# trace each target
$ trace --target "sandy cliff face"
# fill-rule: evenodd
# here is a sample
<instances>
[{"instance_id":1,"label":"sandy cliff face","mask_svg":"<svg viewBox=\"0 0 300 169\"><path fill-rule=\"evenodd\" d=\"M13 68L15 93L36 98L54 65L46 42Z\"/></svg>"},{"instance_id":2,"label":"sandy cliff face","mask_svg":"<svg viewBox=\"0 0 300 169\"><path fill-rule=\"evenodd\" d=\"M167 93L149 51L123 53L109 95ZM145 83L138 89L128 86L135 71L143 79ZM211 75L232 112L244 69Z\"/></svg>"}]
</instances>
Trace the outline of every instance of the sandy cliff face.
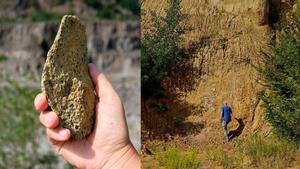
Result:
<instances>
[{"instance_id":1,"label":"sandy cliff face","mask_svg":"<svg viewBox=\"0 0 300 169\"><path fill-rule=\"evenodd\" d=\"M265 47L271 37L272 33L268 25L269 8L269 4L267 0L247 0L243 1L235 0L227 0L223 1L217 0L192 0L183 0L181 4L182 6L182 12L188 14L188 18L184 24L192 28L192 31L186 34L184 42L182 45L184 48L197 47L196 54L193 54L193 64L191 72L195 73L195 77L189 77L189 72L184 76L190 78L182 78L181 81L188 90L183 91L176 85L171 86L170 91L177 94L179 100L192 107L189 111L200 116L200 122L204 124L204 128L201 132L209 137L200 137L202 142L207 138L222 138L220 122L220 107L224 101L228 103L233 107L233 117L239 119L239 121L233 119L230 128L234 129L244 124L241 134L249 133L259 129L265 129L261 110L260 106L260 101L256 94L262 88L258 82L256 72L252 65L256 65L259 61L260 50ZM150 0L142 2L142 10L147 12L152 10L164 16L164 9L167 5L167 1L161 1ZM149 23L147 13L142 18L142 31ZM185 122L191 122L198 118L189 116L185 118ZM203 40L207 41L205 47L201 48L196 46ZM170 111L178 111L169 106ZM191 114L188 112L179 112ZM185 74L178 70L181 74Z\"/></svg>"}]
</instances>

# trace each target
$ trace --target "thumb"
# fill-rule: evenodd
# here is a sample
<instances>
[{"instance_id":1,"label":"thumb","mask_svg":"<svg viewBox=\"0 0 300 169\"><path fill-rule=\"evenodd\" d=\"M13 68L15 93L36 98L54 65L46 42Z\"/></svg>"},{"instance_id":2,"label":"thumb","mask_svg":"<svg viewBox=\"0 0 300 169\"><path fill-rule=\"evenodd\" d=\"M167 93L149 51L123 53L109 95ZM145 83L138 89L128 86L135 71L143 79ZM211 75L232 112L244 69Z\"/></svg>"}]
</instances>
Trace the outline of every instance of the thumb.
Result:
<instances>
[{"instance_id":1,"label":"thumb","mask_svg":"<svg viewBox=\"0 0 300 169\"><path fill-rule=\"evenodd\" d=\"M90 64L88 65L90 74L94 85L95 86L95 90L98 97L102 99L111 99L114 97L118 97L117 93L115 91L110 83L107 79L105 75L104 74L99 72L94 64Z\"/></svg>"}]
</instances>

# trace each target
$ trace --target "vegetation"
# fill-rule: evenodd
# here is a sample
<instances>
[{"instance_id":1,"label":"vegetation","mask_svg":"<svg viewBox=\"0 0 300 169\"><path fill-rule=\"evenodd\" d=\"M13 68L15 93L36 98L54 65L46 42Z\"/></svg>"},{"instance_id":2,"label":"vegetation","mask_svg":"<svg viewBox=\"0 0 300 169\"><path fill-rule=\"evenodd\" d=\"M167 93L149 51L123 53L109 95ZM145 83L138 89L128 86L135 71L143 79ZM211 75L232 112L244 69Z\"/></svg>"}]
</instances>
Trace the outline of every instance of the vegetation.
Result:
<instances>
[{"instance_id":1,"label":"vegetation","mask_svg":"<svg viewBox=\"0 0 300 169\"><path fill-rule=\"evenodd\" d=\"M6 61L8 58L6 55L2 54L0 54L0 62Z\"/></svg>"},{"instance_id":2,"label":"vegetation","mask_svg":"<svg viewBox=\"0 0 300 169\"><path fill-rule=\"evenodd\" d=\"M137 0L117 0L118 3L123 7L130 10L134 15L139 16L140 14L140 8L139 1Z\"/></svg>"},{"instance_id":3,"label":"vegetation","mask_svg":"<svg viewBox=\"0 0 300 169\"><path fill-rule=\"evenodd\" d=\"M139 18L140 12L139 0L117 0L116 3L106 3L102 4L102 3L96 0L84 0L84 3L92 7L96 10L97 10L97 16L103 18L107 19L126 20L135 19Z\"/></svg>"},{"instance_id":4,"label":"vegetation","mask_svg":"<svg viewBox=\"0 0 300 169\"><path fill-rule=\"evenodd\" d=\"M167 76L169 71L177 64L183 60L184 56L183 50L179 46L183 39L182 35L187 31L181 24L187 17L187 15L181 13L181 8L180 4L181 0L171 0L168 7L165 11L166 15L163 17L159 16L153 12L151 12L152 29L144 30L144 34L141 40L141 49L142 57L141 55L142 74L141 78L142 84L142 93L145 97L149 96L154 95L161 92L162 88L161 81Z\"/></svg>"},{"instance_id":5,"label":"vegetation","mask_svg":"<svg viewBox=\"0 0 300 169\"><path fill-rule=\"evenodd\" d=\"M277 169L285 168L289 165L292 160L293 154L294 156L295 149L294 145L283 139L279 139L274 136L269 137L265 138L261 135L256 134L241 140L239 147L239 151L247 156L250 160L250 164L258 168L275 168L273 169L279 168Z\"/></svg>"},{"instance_id":6,"label":"vegetation","mask_svg":"<svg viewBox=\"0 0 300 169\"><path fill-rule=\"evenodd\" d=\"M179 148L175 147L167 147L164 141L153 140L148 143L147 146L154 154L149 158L151 159L142 159L143 168L152 169L162 168L162 167L166 169L196 169L201 168L201 160L198 153L195 149L183 150Z\"/></svg>"},{"instance_id":7,"label":"vegetation","mask_svg":"<svg viewBox=\"0 0 300 169\"><path fill-rule=\"evenodd\" d=\"M226 151L223 146L209 145L207 148L207 157L212 167L221 166L225 168L252 168L264 169L269 168L280 169L285 168L289 165L295 152L295 146L287 141L285 140L279 139L274 136L264 137L258 134L254 134L243 139L237 140L237 148L232 149L232 151Z\"/></svg>"},{"instance_id":8,"label":"vegetation","mask_svg":"<svg viewBox=\"0 0 300 169\"><path fill-rule=\"evenodd\" d=\"M84 3L89 6L96 8L100 8L101 7L101 3L97 0L83 0Z\"/></svg>"},{"instance_id":9,"label":"vegetation","mask_svg":"<svg viewBox=\"0 0 300 169\"><path fill-rule=\"evenodd\" d=\"M223 147L219 146L212 145L208 145L207 148L207 158L209 162L211 167L222 166L226 169L233 168L238 166L239 165L234 163L234 162L239 160L234 159L239 156L235 155L237 156L229 156L229 154L225 151ZM236 152L235 154L237 154Z\"/></svg>"},{"instance_id":10,"label":"vegetation","mask_svg":"<svg viewBox=\"0 0 300 169\"><path fill-rule=\"evenodd\" d=\"M268 52L263 52L263 64L258 70L261 78L266 86L267 90L260 95L264 103L265 113L266 118L272 125L277 133L285 137L293 140L299 143L300 137L300 127L299 123L300 119L300 49L300 34L299 30L300 26L300 22L296 20L295 28L285 28L280 32L276 41L271 44Z\"/></svg>"},{"instance_id":11,"label":"vegetation","mask_svg":"<svg viewBox=\"0 0 300 169\"><path fill-rule=\"evenodd\" d=\"M55 4L61 5L67 2L67 1L71 1L69 0L55 0Z\"/></svg>"},{"instance_id":12,"label":"vegetation","mask_svg":"<svg viewBox=\"0 0 300 169\"><path fill-rule=\"evenodd\" d=\"M159 162L161 166L163 166L167 169L198 169L200 166L200 159L199 159L197 151L193 149L188 151L183 151L178 148L172 147L165 151L158 154L157 157L156 157Z\"/></svg>"},{"instance_id":13,"label":"vegetation","mask_svg":"<svg viewBox=\"0 0 300 169\"><path fill-rule=\"evenodd\" d=\"M156 111L160 113L165 113L168 109L168 107L164 104L158 104L152 103L149 105L151 108L155 108Z\"/></svg>"},{"instance_id":14,"label":"vegetation","mask_svg":"<svg viewBox=\"0 0 300 169\"><path fill-rule=\"evenodd\" d=\"M34 108L33 103L34 97L39 91L38 89L34 89L21 86L16 82L4 77L0 79L1 86L0 89L0 108L1 106L0 115L0 125L0 168L33 168L33 166L40 166L43 168L56 168L57 158L52 152L44 152L42 153L38 151L39 147L40 140L38 139L42 128L38 121L38 114Z\"/></svg>"},{"instance_id":15,"label":"vegetation","mask_svg":"<svg viewBox=\"0 0 300 169\"><path fill-rule=\"evenodd\" d=\"M64 14L57 13L53 12L43 11L38 11L34 12L31 16L31 20L34 22L48 21L51 20L60 20L63 16Z\"/></svg>"},{"instance_id":16,"label":"vegetation","mask_svg":"<svg viewBox=\"0 0 300 169\"><path fill-rule=\"evenodd\" d=\"M14 23L18 21L17 20L16 18L0 18L0 24Z\"/></svg>"}]
</instances>

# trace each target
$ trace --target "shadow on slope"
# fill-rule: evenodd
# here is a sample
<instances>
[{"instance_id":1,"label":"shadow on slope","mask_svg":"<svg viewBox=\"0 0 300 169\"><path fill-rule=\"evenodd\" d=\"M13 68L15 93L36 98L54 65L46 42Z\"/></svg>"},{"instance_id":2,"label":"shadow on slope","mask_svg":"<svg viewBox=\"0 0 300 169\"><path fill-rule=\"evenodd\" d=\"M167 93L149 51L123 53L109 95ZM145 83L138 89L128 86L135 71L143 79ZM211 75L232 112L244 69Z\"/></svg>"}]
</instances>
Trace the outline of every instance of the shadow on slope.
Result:
<instances>
[{"instance_id":1,"label":"shadow on slope","mask_svg":"<svg viewBox=\"0 0 300 169\"><path fill-rule=\"evenodd\" d=\"M242 119L240 118L236 118L234 119L238 122L238 126L235 130L229 131L229 134L228 134L230 138L231 141L232 139L241 135L244 129L245 125Z\"/></svg>"}]
</instances>

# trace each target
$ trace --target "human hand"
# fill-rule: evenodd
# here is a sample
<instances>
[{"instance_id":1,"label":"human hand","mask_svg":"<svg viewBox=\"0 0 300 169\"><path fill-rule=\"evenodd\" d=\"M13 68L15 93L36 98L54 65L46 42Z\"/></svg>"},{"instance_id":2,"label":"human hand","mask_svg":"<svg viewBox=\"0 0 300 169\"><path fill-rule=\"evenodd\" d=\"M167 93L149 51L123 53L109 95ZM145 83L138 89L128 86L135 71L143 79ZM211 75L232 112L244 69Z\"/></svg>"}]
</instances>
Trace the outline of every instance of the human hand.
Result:
<instances>
[{"instance_id":1,"label":"human hand","mask_svg":"<svg viewBox=\"0 0 300 169\"><path fill-rule=\"evenodd\" d=\"M84 140L78 140L72 141L70 140L71 132L67 129L58 127L59 119L57 115L52 111L46 111L48 105L45 94L41 93L36 96L34 103L36 109L41 110L39 121L46 127L46 131L48 138L54 149L58 154L62 155L65 160L76 167L82 169L97 169L101 168L105 169L111 168L120 169L118 168L127 169L125 168L135 169L140 168L141 164L138 154L132 145L129 139L128 132L123 105L118 95L113 88L110 83L102 73L99 73L94 65L89 64L89 71L94 84L96 93L99 99L96 104L95 125L92 133Z\"/></svg>"}]
</instances>

